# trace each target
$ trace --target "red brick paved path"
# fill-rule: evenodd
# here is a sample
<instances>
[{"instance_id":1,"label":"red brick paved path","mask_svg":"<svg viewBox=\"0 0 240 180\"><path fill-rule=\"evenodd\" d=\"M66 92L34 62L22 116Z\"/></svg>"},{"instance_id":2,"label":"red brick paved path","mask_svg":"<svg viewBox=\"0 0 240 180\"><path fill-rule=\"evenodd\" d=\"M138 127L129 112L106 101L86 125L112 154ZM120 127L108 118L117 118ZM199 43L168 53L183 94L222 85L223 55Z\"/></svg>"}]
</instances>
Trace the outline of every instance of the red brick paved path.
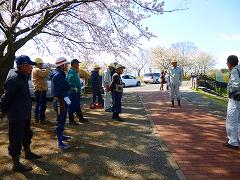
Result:
<instances>
[{"instance_id":1,"label":"red brick paved path","mask_svg":"<svg viewBox=\"0 0 240 180\"><path fill-rule=\"evenodd\" d=\"M150 111L150 115L156 127L160 137L166 144L180 168L188 179L240 179L240 150L233 150L222 147L222 144L227 141L225 130L225 123L224 119L218 119L200 110L195 106L185 101L182 102L181 108L174 108L170 107L170 103L168 97L168 92L159 92L140 92L139 95L143 102L146 108Z\"/></svg>"}]
</instances>

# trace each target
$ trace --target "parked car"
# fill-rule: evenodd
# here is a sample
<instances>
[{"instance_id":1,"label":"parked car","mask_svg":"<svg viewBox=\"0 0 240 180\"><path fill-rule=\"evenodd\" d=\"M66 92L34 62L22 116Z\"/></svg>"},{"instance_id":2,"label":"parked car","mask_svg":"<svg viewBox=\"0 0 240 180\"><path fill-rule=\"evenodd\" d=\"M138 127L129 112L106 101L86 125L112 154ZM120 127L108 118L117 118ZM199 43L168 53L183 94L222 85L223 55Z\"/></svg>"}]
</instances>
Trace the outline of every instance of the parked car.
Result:
<instances>
[{"instance_id":1,"label":"parked car","mask_svg":"<svg viewBox=\"0 0 240 180\"><path fill-rule=\"evenodd\" d=\"M50 79L51 74L50 76L51 72L47 77L48 89L47 94L47 98L54 98L52 97L51 88L51 77ZM31 96L33 98L35 97L32 83L31 76L28 82ZM85 81L80 78L81 86L81 94L84 94L85 92Z\"/></svg>"},{"instance_id":2,"label":"parked car","mask_svg":"<svg viewBox=\"0 0 240 180\"><path fill-rule=\"evenodd\" d=\"M146 83L160 83L160 73L147 73L143 75L143 82Z\"/></svg>"},{"instance_id":3,"label":"parked car","mask_svg":"<svg viewBox=\"0 0 240 180\"><path fill-rule=\"evenodd\" d=\"M121 77L123 82L123 86L125 87L132 86L140 86L141 84L140 80L138 79L136 79L136 77L129 75L122 75L122 77Z\"/></svg>"}]
</instances>

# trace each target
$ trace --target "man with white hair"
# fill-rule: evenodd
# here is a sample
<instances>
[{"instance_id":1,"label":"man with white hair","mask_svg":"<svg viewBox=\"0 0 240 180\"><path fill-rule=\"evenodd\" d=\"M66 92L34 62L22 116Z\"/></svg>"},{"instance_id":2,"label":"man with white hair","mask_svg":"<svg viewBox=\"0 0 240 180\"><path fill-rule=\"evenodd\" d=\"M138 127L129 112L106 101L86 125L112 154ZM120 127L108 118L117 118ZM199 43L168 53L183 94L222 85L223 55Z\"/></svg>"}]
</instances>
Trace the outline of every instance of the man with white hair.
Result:
<instances>
[{"instance_id":1,"label":"man with white hair","mask_svg":"<svg viewBox=\"0 0 240 180\"><path fill-rule=\"evenodd\" d=\"M180 95L179 88L182 84L182 76L183 78L182 70L178 65L177 67L177 62L175 58L171 61L172 67L169 69L168 74L168 82L170 89L170 97L172 105L173 108L174 106L174 100L175 98L178 102L178 106L180 107Z\"/></svg>"},{"instance_id":2,"label":"man with white hair","mask_svg":"<svg viewBox=\"0 0 240 180\"><path fill-rule=\"evenodd\" d=\"M115 69L115 65L112 63L111 62L108 66L107 70L104 72L103 81L104 89L105 93L104 106L104 110L107 112L112 112L112 109L110 103L111 99L112 99L110 86L111 84L112 78L111 74L114 69Z\"/></svg>"}]
</instances>

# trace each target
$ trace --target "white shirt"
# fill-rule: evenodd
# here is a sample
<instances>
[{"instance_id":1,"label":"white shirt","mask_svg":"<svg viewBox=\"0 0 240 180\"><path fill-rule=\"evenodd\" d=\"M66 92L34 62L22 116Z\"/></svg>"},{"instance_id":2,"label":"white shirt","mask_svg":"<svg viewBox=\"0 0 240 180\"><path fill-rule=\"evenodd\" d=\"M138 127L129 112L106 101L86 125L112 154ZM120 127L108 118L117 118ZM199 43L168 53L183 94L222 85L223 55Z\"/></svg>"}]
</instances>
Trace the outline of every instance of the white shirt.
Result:
<instances>
[{"instance_id":1,"label":"white shirt","mask_svg":"<svg viewBox=\"0 0 240 180\"><path fill-rule=\"evenodd\" d=\"M104 72L103 82L104 86L105 87L110 85L112 80L111 73L109 69L106 69L108 70Z\"/></svg>"},{"instance_id":2,"label":"white shirt","mask_svg":"<svg viewBox=\"0 0 240 180\"><path fill-rule=\"evenodd\" d=\"M231 71L231 74L229 79L227 88L228 92L234 93L232 92L239 91L240 89L240 76L239 78L240 74L239 76L240 70L240 66L239 65L235 66Z\"/></svg>"},{"instance_id":3,"label":"white shirt","mask_svg":"<svg viewBox=\"0 0 240 180\"><path fill-rule=\"evenodd\" d=\"M183 77L182 70L178 65L176 68L172 67L169 69L168 76L168 82L171 84L177 85L181 85L182 81L182 75Z\"/></svg>"}]
</instances>

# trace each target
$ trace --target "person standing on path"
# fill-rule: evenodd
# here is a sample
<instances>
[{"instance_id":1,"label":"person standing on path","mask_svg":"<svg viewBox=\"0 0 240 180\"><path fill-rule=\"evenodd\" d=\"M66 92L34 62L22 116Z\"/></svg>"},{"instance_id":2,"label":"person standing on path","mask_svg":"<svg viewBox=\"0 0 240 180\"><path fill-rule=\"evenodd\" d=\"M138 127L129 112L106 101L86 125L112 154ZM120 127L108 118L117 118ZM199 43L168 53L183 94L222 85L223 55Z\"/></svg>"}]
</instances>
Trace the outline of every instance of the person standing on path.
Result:
<instances>
[{"instance_id":1,"label":"person standing on path","mask_svg":"<svg viewBox=\"0 0 240 180\"><path fill-rule=\"evenodd\" d=\"M238 97L236 94L237 90L239 94L240 87L240 67L238 64L239 61L237 56L233 55L230 55L227 59L227 64L228 68L230 71L230 76L227 88L229 97L227 110L226 125L226 130L227 134L228 142L224 144L225 147L233 149L239 149L240 141L240 131L239 133L240 127L240 96L238 93Z\"/></svg>"},{"instance_id":2,"label":"person standing on path","mask_svg":"<svg viewBox=\"0 0 240 180\"><path fill-rule=\"evenodd\" d=\"M31 114L32 104L30 92L29 90L28 79L32 71L32 65L35 65L35 63L31 61L29 57L24 55L16 57L15 61L17 66L17 68L9 71L8 75L4 84L4 93L0 99L0 111L7 115L8 119L9 139L9 147L8 145L9 154L12 158L13 162L13 167L11 168L15 171L23 172L32 170L32 168L24 165L20 163L20 158L22 146L23 146L25 153L25 159L38 159L43 157L38 155L31 152L30 146L32 137L33 137L33 133L31 129Z\"/></svg>"},{"instance_id":3,"label":"person standing on path","mask_svg":"<svg viewBox=\"0 0 240 180\"><path fill-rule=\"evenodd\" d=\"M66 78L65 71L66 71L68 62L67 62L66 58L62 57L58 57L60 58L57 58L55 64L57 67L52 76L52 91L54 99L53 102L53 107L57 114L56 125L55 130L54 130L57 136L59 148L64 149L69 149L71 145L64 144L63 141L65 141L69 139L69 137L64 135L63 134L65 127L67 112L67 106L71 104L71 102L68 96L67 97L67 92L70 90L71 86L68 82Z\"/></svg>"},{"instance_id":4,"label":"person standing on path","mask_svg":"<svg viewBox=\"0 0 240 180\"><path fill-rule=\"evenodd\" d=\"M182 75L182 70L178 65L177 67L177 63L176 59L174 59L171 61L172 67L169 69L168 74L168 81L167 81L169 85L170 91L170 97L172 105L173 108L174 106L174 100L175 98L178 102L178 106L180 106L180 95L179 88L182 84L182 79L183 73Z\"/></svg>"},{"instance_id":5,"label":"person standing on path","mask_svg":"<svg viewBox=\"0 0 240 180\"><path fill-rule=\"evenodd\" d=\"M99 70L102 68L98 65L94 65L93 69L94 69L91 74L91 83L92 87L93 99L93 103L91 103L95 106L100 107L98 108L103 108L103 100L101 92L100 82L99 81L100 77L99 74ZM98 97L98 103L96 106L96 101Z\"/></svg>"},{"instance_id":6,"label":"person standing on path","mask_svg":"<svg viewBox=\"0 0 240 180\"><path fill-rule=\"evenodd\" d=\"M163 86L165 82L165 72L163 70L160 75L160 90L163 90Z\"/></svg>"},{"instance_id":7,"label":"person standing on path","mask_svg":"<svg viewBox=\"0 0 240 180\"><path fill-rule=\"evenodd\" d=\"M112 112L112 108L110 103L111 103L112 96L111 95L110 85L112 80L112 78L111 74L114 69L115 69L115 65L112 63L110 64L109 64L107 69L106 72L104 72L103 82L105 94L104 105L104 110L107 112Z\"/></svg>"},{"instance_id":8,"label":"person standing on path","mask_svg":"<svg viewBox=\"0 0 240 180\"><path fill-rule=\"evenodd\" d=\"M119 115L121 112L121 102L123 91L123 84L121 78L121 74L123 73L123 69L125 69L125 67L120 64L117 64L116 67L116 73L113 75L111 85L111 89L113 101L113 108L112 113L113 111L112 119L117 120L122 122L123 121L119 116Z\"/></svg>"},{"instance_id":9,"label":"person standing on path","mask_svg":"<svg viewBox=\"0 0 240 180\"><path fill-rule=\"evenodd\" d=\"M50 67L49 67L45 70L42 69L43 65L43 60L40 58L36 58L35 61L36 64L32 71L32 81L34 92L36 98L35 115L34 115L36 124L37 123L44 124L46 123L45 118L46 104L47 98L46 100L46 95L48 90L48 86L46 78L49 74L50 70Z\"/></svg>"},{"instance_id":10,"label":"person standing on path","mask_svg":"<svg viewBox=\"0 0 240 180\"><path fill-rule=\"evenodd\" d=\"M75 112L79 119L79 122L87 122L88 120L84 118L82 112L80 104L81 86L81 84L80 79L78 74L79 68L79 63L80 63L77 59L73 59L71 62L71 67L67 74L67 80L71 86L70 91L69 89L68 93L71 103L68 107L68 111L69 119L71 125L78 125L78 124L74 119L74 114Z\"/></svg>"}]
</instances>

